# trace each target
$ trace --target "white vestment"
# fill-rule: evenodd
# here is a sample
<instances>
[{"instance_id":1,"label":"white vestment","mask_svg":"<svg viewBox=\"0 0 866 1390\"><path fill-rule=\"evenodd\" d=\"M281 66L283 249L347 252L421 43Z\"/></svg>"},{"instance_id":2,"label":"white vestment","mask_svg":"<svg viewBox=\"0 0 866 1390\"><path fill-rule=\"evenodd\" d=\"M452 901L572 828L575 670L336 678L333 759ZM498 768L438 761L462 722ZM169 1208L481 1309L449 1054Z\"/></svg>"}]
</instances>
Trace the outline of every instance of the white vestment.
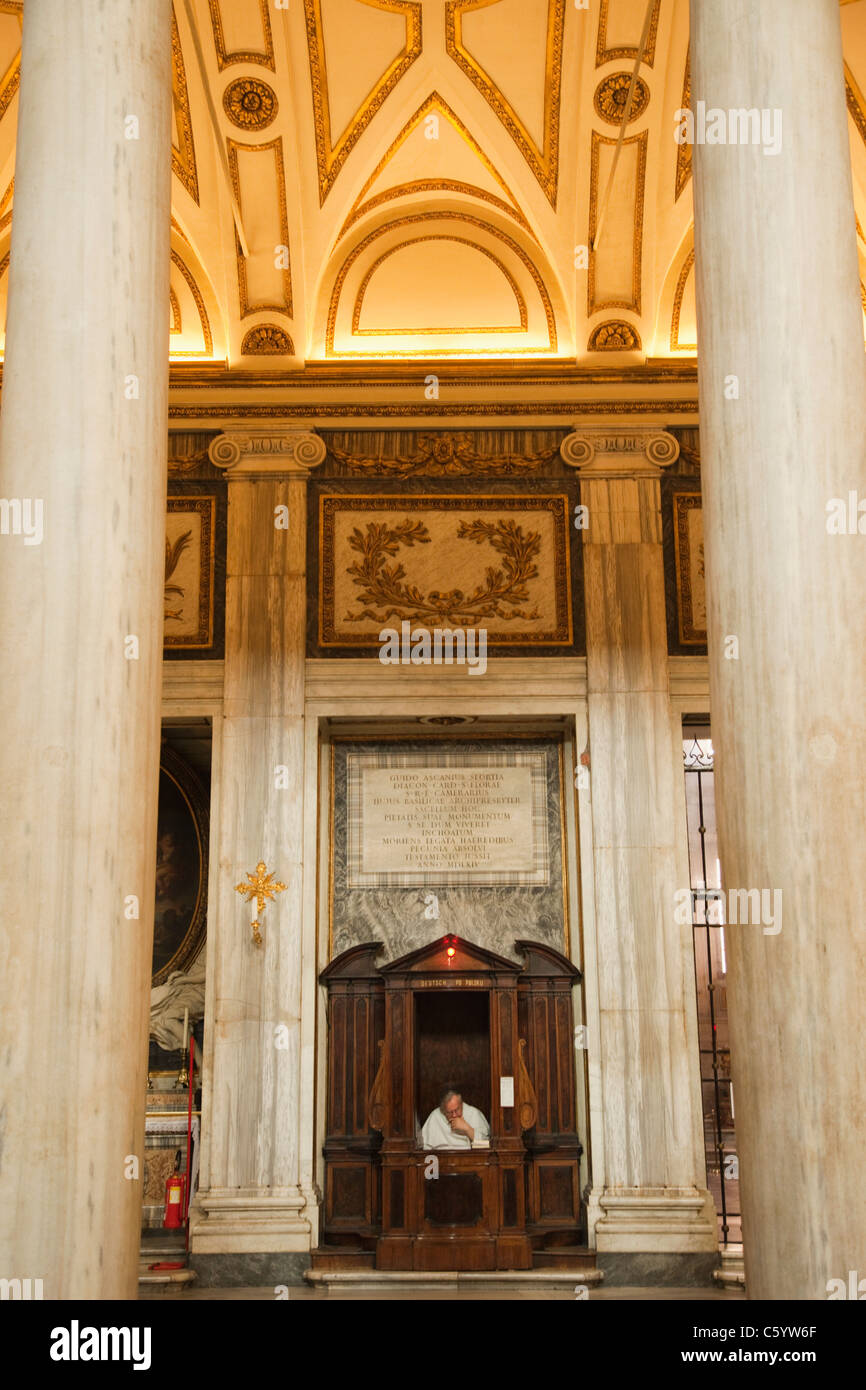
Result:
<instances>
[{"instance_id":1,"label":"white vestment","mask_svg":"<svg viewBox=\"0 0 866 1390\"><path fill-rule=\"evenodd\" d=\"M441 1109L437 1108L431 1112L423 1126L421 1137L421 1146L426 1149L466 1149L471 1147L470 1139L466 1134L453 1130ZM462 1117L474 1131L475 1140L489 1140L490 1132L489 1126L481 1111L464 1102L462 1108Z\"/></svg>"}]
</instances>

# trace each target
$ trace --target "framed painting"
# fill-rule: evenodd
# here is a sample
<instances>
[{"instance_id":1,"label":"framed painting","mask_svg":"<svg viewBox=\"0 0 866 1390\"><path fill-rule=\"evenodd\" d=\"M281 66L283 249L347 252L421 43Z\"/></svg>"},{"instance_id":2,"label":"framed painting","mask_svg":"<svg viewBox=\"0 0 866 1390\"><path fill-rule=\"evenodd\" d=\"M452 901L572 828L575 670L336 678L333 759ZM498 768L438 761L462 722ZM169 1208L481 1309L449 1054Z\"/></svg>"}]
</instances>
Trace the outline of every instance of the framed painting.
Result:
<instances>
[{"instance_id":1,"label":"framed painting","mask_svg":"<svg viewBox=\"0 0 866 1390\"><path fill-rule=\"evenodd\" d=\"M214 631L216 496L184 495L167 497L164 591L164 648L171 650L189 650L204 651L214 644Z\"/></svg>"},{"instance_id":2,"label":"framed painting","mask_svg":"<svg viewBox=\"0 0 866 1390\"><path fill-rule=\"evenodd\" d=\"M160 762L153 955L152 960L152 988L163 984L173 971L186 969L198 954L204 939L206 920L208 858L208 811L205 791L195 771L170 747L163 745Z\"/></svg>"}]
</instances>

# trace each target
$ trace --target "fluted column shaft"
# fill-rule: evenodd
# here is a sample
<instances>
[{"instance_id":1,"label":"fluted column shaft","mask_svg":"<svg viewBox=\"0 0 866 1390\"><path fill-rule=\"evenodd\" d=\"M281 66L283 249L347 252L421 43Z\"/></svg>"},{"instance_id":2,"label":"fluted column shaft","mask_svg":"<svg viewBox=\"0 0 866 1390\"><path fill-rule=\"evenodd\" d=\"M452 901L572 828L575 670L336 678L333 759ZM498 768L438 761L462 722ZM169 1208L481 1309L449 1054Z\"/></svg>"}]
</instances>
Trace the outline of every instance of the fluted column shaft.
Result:
<instances>
[{"instance_id":1,"label":"fluted column shaft","mask_svg":"<svg viewBox=\"0 0 866 1390\"><path fill-rule=\"evenodd\" d=\"M44 1298L130 1298L135 1297L140 1226L158 778L167 432L171 105L171 0L106 5L103 0L27 0L24 17L8 317L0 434L0 495L29 505L30 534L0 534L0 788L3 1003L0 1016L4 1119L0 1179L0 1276L43 1279Z\"/></svg>"},{"instance_id":2,"label":"fluted column shaft","mask_svg":"<svg viewBox=\"0 0 866 1390\"><path fill-rule=\"evenodd\" d=\"M694 151L700 391L710 682L722 866L727 889L781 890L782 912L769 933L760 924L728 926L729 1013L748 1293L755 1299L824 1299L828 1281L862 1269L866 1243L866 1074L853 1040L860 1036L866 990L866 836L866 666L866 538L828 532L828 502L866 491L866 381L838 0L692 0L692 97L710 107L780 111L781 151L767 155L760 144L696 146Z\"/></svg>"}]
</instances>

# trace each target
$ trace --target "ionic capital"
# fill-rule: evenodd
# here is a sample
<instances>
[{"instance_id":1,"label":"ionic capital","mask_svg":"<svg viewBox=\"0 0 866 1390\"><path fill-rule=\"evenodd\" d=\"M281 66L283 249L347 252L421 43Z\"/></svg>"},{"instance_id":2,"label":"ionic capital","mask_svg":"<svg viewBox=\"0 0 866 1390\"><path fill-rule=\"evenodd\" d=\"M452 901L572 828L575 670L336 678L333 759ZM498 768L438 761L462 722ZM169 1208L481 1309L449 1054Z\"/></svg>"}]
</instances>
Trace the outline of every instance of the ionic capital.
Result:
<instances>
[{"instance_id":1,"label":"ionic capital","mask_svg":"<svg viewBox=\"0 0 866 1390\"><path fill-rule=\"evenodd\" d=\"M246 429L242 431L224 433L212 440L208 450L208 456L214 465L235 477L246 474L262 474L307 477L311 469L322 463L326 455L326 448L323 440L311 430L288 430L282 431Z\"/></svg>"},{"instance_id":2,"label":"ionic capital","mask_svg":"<svg viewBox=\"0 0 866 1390\"><path fill-rule=\"evenodd\" d=\"M675 462L680 452L679 441L671 434L652 426L633 427L623 432L604 427L587 427L579 426L561 442L560 451L563 461L580 472L582 476L617 477L658 476L661 469Z\"/></svg>"}]
</instances>

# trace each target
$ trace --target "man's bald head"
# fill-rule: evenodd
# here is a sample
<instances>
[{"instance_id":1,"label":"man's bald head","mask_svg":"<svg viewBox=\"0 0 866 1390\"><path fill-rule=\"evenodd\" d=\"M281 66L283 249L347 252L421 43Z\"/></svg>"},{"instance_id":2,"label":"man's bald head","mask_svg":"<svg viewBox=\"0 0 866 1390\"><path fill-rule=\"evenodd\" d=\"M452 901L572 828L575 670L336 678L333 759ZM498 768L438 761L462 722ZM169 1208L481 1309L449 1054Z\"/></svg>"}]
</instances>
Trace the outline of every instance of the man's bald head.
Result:
<instances>
[{"instance_id":1,"label":"man's bald head","mask_svg":"<svg viewBox=\"0 0 866 1390\"><path fill-rule=\"evenodd\" d=\"M452 1088L448 1088L443 1094L440 1100L440 1109L448 1120L462 1116L462 1098L461 1094Z\"/></svg>"}]
</instances>

